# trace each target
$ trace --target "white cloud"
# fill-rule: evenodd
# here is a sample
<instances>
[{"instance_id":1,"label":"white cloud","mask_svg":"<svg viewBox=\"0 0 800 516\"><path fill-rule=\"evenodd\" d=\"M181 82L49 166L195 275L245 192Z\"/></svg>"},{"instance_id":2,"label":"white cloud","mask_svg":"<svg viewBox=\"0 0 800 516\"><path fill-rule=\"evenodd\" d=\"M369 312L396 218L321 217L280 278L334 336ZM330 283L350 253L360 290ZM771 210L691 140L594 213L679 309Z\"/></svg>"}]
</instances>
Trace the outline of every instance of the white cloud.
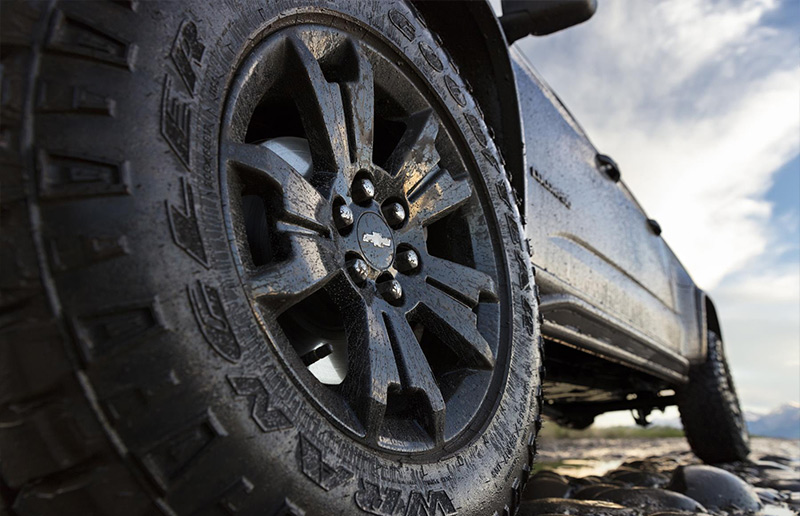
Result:
<instances>
[{"instance_id":1,"label":"white cloud","mask_svg":"<svg viewBox=\"0 0 800 516\"><path fill-rule=\"evenodd\" d=\"M791 309L800 305L800 268L784 266L777 270L769 268L744 275L740 278L732 278L732 281L727 281L715 290L715 295L720 298L743 300L747 303L736 303L747 311L738 315L752 314L754 308L760 309L765 317L773 313L778 306ZM800 313L795 313L798 319L800 320Z\"/></svg>"},{"instance_id":2,"label":"white cloud","mask_svg":"<svg viewBox=\"0 0 800 516\"><path fill-rule=\"evenodd\" d=\"M778 31L757 25L764 14L775 7L775 1L752 1L721 8L717 3L676 0L657 4L603 1L594 21L547 38L525 40L521 46L577 117L601 151L612 155L620 164L624 178L650 215L658 219L670 244L701 286L709 289L765 251L772 237L768 224L772 209L761 197L768 188L774 171L800 151L800 71L790 56L797 48L776 46L789 44ZM773 61L767 73L751 75L751 61Z\"/></svg>"},{"instance_id":3,"label":"white cloud","mask_svg":"<svg viewBox=\"0 0 800 516\"><path fill-rule=\"evenodd\" d=\"M750 270L741 271L728 277L712 294L718 307L725 307L719 313L728 350L728 355L741 401L747 410L765 411L787 401L800 402L800 293L800 267L796 264L778 264L765 259L755 261Z\"/></svg>"},{"instance_id":4,"label":"white cloud","mask_svg":"<svg viewBox=\"0 0 800 516\"><path fill-rule=\"evenodd\" d=\"M713 288L727 274L735 271L766 250L771 236L769 225L771 206L761 198L771 184L772 173L797 153L800 130L800 81L795 73L780 72L764 79L762 84L753 85L738 105L732 106L728 113L689 122L663 123L647 135L636 134L627 137L616 132L616 141L609 142L609 147L616 150L631 172L626 174L628 183L651 215L660 221L667 240L702 287Z\"/></svg>"}]
</instances>

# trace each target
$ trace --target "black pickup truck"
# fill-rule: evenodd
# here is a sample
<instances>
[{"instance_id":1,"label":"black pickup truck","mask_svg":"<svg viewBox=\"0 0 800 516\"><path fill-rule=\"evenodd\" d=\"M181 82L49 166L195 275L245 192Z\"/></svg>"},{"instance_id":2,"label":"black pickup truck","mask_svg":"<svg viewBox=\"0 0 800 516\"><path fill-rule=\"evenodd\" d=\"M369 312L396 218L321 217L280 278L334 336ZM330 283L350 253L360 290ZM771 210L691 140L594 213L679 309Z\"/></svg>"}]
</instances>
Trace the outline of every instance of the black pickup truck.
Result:
<instances>
[{"instance_id":1,"label":"black pickup truck","mask_svg":"<svg viewBox=\"0 0 800 516\"><path fill-rule=\"evenodd\" d=\"M591 0L505 1L500 19L484 1L227 0L223 1L4 1L0 5L0 258L0 505L17 514L475 515L514 515L533 464L542 416L579 429L607 410L631 410L644 425L651 410L678 404L692 450L707 463L744 459L749 441L723 351L722 333L713 303L695 284L625 185L613 160L597 151L556 95L510 43L529 34L544 35L589 19L597 6Z\"/></svg>"}]
</instances>

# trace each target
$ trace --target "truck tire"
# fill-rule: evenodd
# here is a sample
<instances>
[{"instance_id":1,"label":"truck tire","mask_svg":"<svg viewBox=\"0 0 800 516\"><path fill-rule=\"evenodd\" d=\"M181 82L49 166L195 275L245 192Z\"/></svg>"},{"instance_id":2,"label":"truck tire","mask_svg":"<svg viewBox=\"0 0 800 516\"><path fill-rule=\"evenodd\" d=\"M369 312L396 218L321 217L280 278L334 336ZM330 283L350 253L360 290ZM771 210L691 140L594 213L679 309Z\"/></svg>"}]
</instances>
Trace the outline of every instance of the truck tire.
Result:
<instances>
[{"instance_id":1,"label":"truck tire","mask_svg":"<svg viewBox=\"0 0 800 516\"><path fill-rule=\"evenodd\" d=\"M716 333L708 331L708 352L705 362L692 366L689 375L689 383L678 391L678 405L686 436L691 448L697 457L710 464L745 460L749 453L749 436L723 349L722 342Z\"/></svg>"},{"instance_id":2,"label":"truck tire","mask_svg":"<svg viewBox=\"0 0 800 516\"><path fill-rule=\"evenodd\" d=\"M516 204L499 154L470 91L446 53L411 5L397 1L144 2L116 0L101 2L3 2L0 80L2 86L0 258L0 495L15 514L187 514L330 515L513 514L532 464L541 401L539 321L532 274Z\"/></svg>"}]
</instances>

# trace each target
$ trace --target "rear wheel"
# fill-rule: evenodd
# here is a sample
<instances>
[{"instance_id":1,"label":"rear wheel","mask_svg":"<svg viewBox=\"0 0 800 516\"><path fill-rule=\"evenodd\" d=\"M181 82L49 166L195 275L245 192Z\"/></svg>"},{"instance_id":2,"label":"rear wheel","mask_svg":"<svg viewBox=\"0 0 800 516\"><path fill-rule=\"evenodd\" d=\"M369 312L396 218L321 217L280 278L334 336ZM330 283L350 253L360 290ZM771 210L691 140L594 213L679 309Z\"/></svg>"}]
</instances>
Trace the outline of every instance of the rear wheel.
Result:
<instances>
[{"instance_id":1,"label":"rear wheel","mask_svg":"<svg viewBox=\"0 0 800 516\"><path fill-rule=\"evenodd\" d=\"M4 216L3 316L0 450L3 496L18 514L111 513L116 514L224 512L250 514L488 514L513 511L530 468L538 418L540 349L531 269L522 245L520 220L501 162L478 108L444 51L413 9L401 2L291 3L84 2L3 4L3 48L4 154Z\"/></svg>"},{"instance_id":2,"label":"rear wheel","mask_svg":"<svg viewBox=\"0 0 800 516\"><path fill-rule=\"evenodd\" d=\"M727 362L723 350L722 341L716 333L708 331L708 352L705 362L692 366L689 375L690 382L678 392L678 405L687 439L694 453L706 463L718 463L745 460L749 453L749 437L743 416Z\"/></svg>"}]
</instances>

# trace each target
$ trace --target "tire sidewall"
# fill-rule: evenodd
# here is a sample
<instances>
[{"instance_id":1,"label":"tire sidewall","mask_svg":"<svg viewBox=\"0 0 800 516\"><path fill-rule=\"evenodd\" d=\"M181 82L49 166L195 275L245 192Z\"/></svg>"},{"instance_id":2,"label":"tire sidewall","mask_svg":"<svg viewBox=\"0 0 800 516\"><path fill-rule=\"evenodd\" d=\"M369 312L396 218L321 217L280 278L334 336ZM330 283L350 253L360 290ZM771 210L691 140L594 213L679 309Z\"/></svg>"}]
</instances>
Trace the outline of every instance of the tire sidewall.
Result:
<instances>
[{"instance_id":1,"label":"tire sidewall","mask_svg":"<svg viewBox=\"0 0 800 516\"><path fill-rule=\"evenodd\" d=\"M102 79L119 98L113 133L97 135L107 159L126 164L131 193L122 200L42 208L43 234L122 233L128 250L118 261L56 275L55 283L68 325L76 341L76 360L108 433L164 506L180 514L211 506L232 506L244 513L262 512L264 507L309 514L353 514L359 510L374 514L488 514L516 504L531 464L540 399L540 341L532 274L522 238L520 220L503 166L481 114L454 66L410 6L400 2L322 2L305 7L295 2L204 4L167 3L159 8L142 1L129 27L116 14L107 20L124 38L136 43L135 62L127 75L103 75ZM227 90L237 65L266 36L305 17L310 12L353 32L364 31L396 50L438 96L473 156L485 182L479 186L495 208L494 223L501 235L505 265L500 291L506 290L510 345L508 375L493 414L477 439L436 462L403 462L356 443L315 409L278 358L275 346L266 336L268 325L258 317L245 296L225 228L218 161L218 138ZM148 327L129 338L106 341L113 350L96 346L93 321L147 307ZM59 147L69 149L83 145L78 134L58 139ZM127 401L132 392L145 392L146 410ZM181 109L185 139L174 131L176 107ZM433 49L442 65L439 71L421 49ZM180 46L196 52L183 62ZM171 449L189 449L171 460Z\"/></svg>"}]
</instances>

